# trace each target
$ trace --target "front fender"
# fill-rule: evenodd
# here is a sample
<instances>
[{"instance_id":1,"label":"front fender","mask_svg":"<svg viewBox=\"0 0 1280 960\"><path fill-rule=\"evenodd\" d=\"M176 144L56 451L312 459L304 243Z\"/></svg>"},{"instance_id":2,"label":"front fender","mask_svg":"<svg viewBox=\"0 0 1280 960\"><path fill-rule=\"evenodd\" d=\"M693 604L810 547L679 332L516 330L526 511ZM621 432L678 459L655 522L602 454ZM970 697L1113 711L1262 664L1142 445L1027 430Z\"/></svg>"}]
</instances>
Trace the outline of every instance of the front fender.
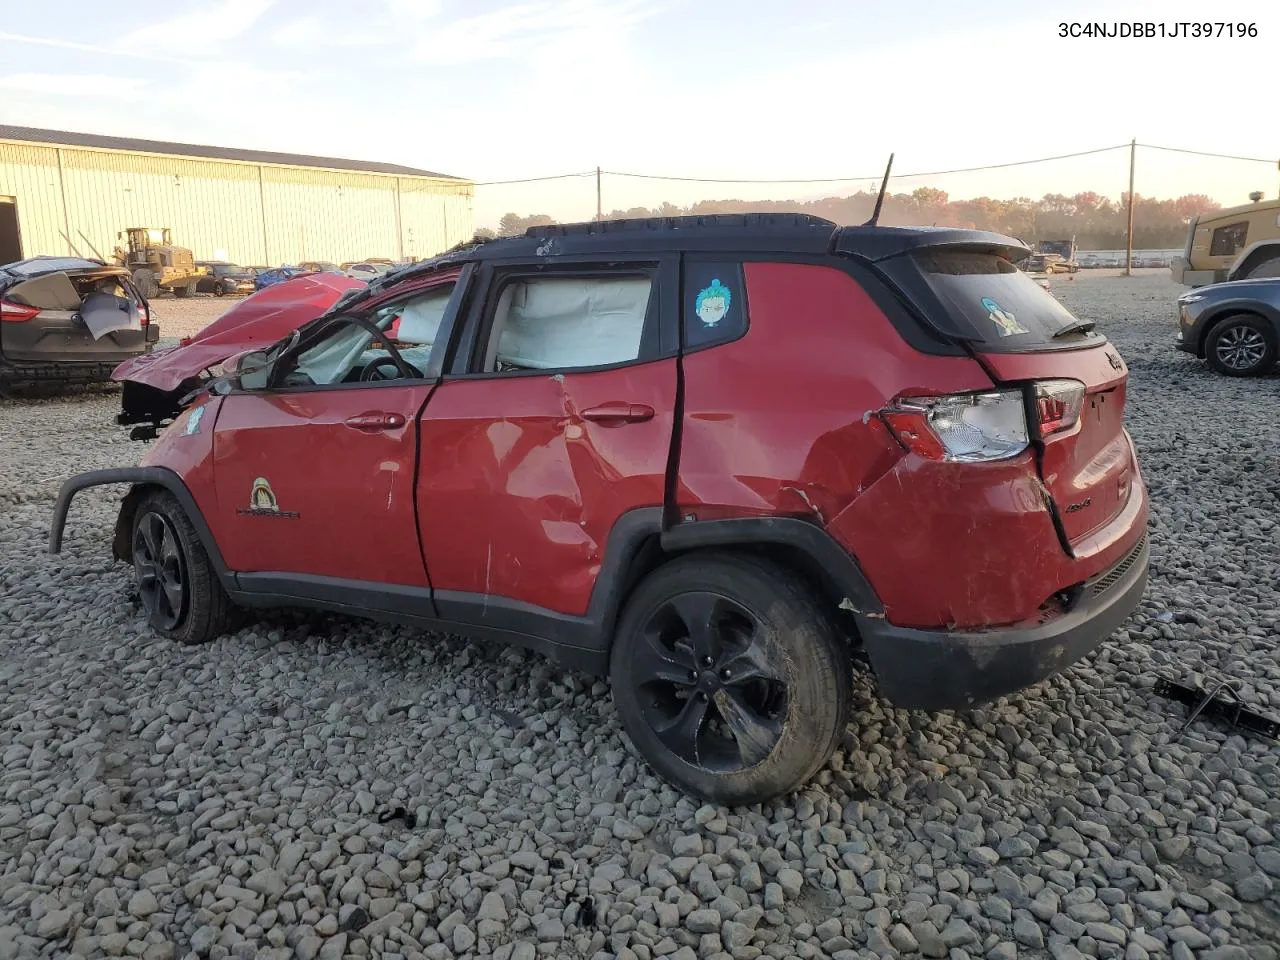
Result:
<instances>
[{"instance_id":1,"label":"front fender","mask_svg":"<svg viewBox=\"0 0 1280 960\"><path fill-rule=\"evenodd\" d=\"M54 508L49 535L48 550L49 554L59 554L71 502L78 493L91 487L118 484L131 484L131 489L125 498L117 525L117 541L113 551L117 559L123 559L119 545L119 527L130 507L136 508L137 496L146 488L154 487L164 489L175 497L195 529L215 571L226 586L233 587L234 583L210 530L191 493L180 476L168 468L157 466L138 466L91 471L71 477L61 486ZM127 520L133 518L130 510Z\"/></svg>"}]
</instances>

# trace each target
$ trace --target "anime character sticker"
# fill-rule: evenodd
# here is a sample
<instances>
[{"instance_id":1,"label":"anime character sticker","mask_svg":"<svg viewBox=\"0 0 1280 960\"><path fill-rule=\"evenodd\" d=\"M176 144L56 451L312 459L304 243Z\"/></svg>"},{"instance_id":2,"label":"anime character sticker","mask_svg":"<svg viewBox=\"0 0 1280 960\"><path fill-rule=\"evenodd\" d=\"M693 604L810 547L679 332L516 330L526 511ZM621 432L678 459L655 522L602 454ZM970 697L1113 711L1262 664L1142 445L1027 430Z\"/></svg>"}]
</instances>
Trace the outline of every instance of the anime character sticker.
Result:
<instances>
[{"instance_id":1,"label":"anime character sticker","mask_svg":"<svg viewBox=\"0 0 1280 960\"><path fill-rule=\"evenodd\" d=\"M995 325L1000 336L1004 337L1029 333L1027 329L1020 325L1013 314L1005 310L992 298L982 298L981 303L982 307L987 311L988 319Z\"/></svg>"},{"instance_id":2,"label":"anime character sticker","mask_svg":"<svg viewBox=\"0 0 1280 960\"><path fill-rule=\"evenodd\" d=\"M720 279L713 279L711 285L703 289L698 293L695 303L695 311L706 327L714 327L723 319L726 314L732 299L731 291L721 283Z\"/></svg>"}]
</instances>

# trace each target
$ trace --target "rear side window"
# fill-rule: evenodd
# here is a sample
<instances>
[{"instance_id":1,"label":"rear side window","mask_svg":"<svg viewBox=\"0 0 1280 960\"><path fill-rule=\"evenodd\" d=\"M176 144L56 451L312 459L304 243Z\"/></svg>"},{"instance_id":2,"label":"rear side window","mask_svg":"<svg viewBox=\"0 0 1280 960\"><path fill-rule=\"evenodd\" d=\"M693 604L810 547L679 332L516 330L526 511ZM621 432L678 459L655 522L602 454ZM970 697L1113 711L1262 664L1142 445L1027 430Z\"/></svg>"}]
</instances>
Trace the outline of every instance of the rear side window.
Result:
<instances>
[{"instance_id":1,"label":"rear side window","mask_svg":"<svg viewBox=\"0 0 1280 960\"><path fill-rule=\"evenodd\" d=\"M501 373L534 370L585 369L638 361L643 354L644 336L649 317L653 281L649 275L603 273L597 276L518 278L502 285L494 313L483 371Z\"/></svg>"},{"instance_id":2,"label":"rear side window","mask_svg":"<svg viewBox=\"0 0 1280 960\"><path fill-rule=\"evenodd\" d=\"M1077 319L1054 297L1007 259L993 253L947 250L925 250L913 254L913 260L933 292L948 310L949 316L938 320L949 321L958 336L1004 350L1020 350L1092 337L1102 339L1100 334L1080 333L1055 337L1060 331L1078 324Z\"/></svg>"},{"instance_id":3,"label":"rear side window","mask_svg":"<svg viewBox=\"0 0 1280 960\"><path fill-rule=\"evenodd\" d=\"M685 350L692 350L737 339L745 333L747 326L746 292L741 263L686 258L684 268L682 314L684 344Z\"/></svg>"},{"instance_id":4,"label":"rear side window","mask_svg":"<svg viewBox=\"0 0 1280 960\"><path fill-rule=\"evenodd\" d=\"M1248 222L1240 222L1215 229L1212 234L1210 250L1210 256L1231 256L1245 247L1248 229Z\"/></svg>"}]
</instances>

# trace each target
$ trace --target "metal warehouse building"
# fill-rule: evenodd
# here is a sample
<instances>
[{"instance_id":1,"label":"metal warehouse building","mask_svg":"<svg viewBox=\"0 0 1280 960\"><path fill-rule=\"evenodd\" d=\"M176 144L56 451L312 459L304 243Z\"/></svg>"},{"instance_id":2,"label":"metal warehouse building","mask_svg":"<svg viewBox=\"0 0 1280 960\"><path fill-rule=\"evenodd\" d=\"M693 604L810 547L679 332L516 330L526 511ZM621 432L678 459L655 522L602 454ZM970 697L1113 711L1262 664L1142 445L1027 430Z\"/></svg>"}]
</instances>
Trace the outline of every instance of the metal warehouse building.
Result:
<instances>
[{"instance_id":1,"label":"metal warehouse building","mask_svg":"<svg viewBox=\"0 0 1280 960\"><path fill-rule=\"evenodd\" d=\"M473 235L472 181L390 164L142 140L0 125L0 263L36 255L99 254L109 258L126 227L170 227L174 244L191 249L197 259L226 259L248 266L272 266L309 261L341 262L376 257L398 260L430 257Z\"/></svg>"}]
</instances>

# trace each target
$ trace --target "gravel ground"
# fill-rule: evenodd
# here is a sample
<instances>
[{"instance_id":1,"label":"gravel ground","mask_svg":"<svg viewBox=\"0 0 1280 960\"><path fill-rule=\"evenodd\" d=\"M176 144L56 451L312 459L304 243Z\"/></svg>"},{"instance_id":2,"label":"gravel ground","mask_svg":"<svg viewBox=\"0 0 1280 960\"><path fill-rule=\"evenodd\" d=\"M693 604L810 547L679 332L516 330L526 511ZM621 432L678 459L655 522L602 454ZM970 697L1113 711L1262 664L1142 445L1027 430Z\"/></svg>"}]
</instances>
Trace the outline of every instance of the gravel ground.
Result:
<instances>
[{"instance_id":1,"label":"gravel ground","mask_svg":"<svg viewBox=\"0 0 1280 960\"><path fill-rule=\"evenodd\" d=\"M744 811L697 805L658 782L625 745L605 686L559 670L529 654L334 617L279 614L205 647L185 648L151 637L131 602L129 570L107 559L116 493L93 490L77 501L63 556L42 553L57 484L73 471L134 463L143 449L112 426L113 393L0 405L0 956L313 957L706 957L1142 958L1275 960L1280 933L1280 746L1199 722L1179 741L1184 709L1153 696L1154 677L1238 678L1247 702L1280 717L1280 679L1274 638L1280 623L1280 536L1275 523L1280 422L1272 413L1278 380L1230 382L1171 349L1173 286L1161 270L1129 279L1101 272L1054 280L1054 292L1113 337L1132 367L1129 421L1154 498L1152 585L1138 613L1094 656L1034 690L971 713L929 715L892 709L862 684L859 715L831 765L801 796ZM217 314L221 302L158 303L167 334Z\"/></svg>"}]
</instances>

